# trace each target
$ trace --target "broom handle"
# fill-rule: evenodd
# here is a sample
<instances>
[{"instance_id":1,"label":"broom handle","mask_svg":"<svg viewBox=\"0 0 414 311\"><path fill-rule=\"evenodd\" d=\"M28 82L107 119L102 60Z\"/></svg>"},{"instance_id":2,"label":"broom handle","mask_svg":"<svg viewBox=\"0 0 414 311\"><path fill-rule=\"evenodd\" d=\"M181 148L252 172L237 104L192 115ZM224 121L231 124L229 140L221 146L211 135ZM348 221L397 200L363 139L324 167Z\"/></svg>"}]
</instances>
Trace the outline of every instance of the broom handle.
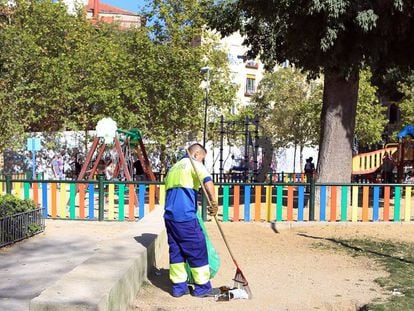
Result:
<instances>
[{"instance_id":1,"label":"broom handle","mask_svg":"<svg viewBox=\"0 0 414 311\"><path fill-rule=\"evenodd\" d=\"M222 237L224 242L231 257L233 261L237 268L239 268L239 267L235 258L232 252L229 244L225 236L221 226L217 219L216 215L213 216L213 217ZM211 201L209 197L206 189L203 182L202 182L195 165L194 161L191 156L188 149L186 149L186 151L189 157L191 163L196 174L205 196L207 199L209 205L212 206Z\"/></svg>"}]
</instances>

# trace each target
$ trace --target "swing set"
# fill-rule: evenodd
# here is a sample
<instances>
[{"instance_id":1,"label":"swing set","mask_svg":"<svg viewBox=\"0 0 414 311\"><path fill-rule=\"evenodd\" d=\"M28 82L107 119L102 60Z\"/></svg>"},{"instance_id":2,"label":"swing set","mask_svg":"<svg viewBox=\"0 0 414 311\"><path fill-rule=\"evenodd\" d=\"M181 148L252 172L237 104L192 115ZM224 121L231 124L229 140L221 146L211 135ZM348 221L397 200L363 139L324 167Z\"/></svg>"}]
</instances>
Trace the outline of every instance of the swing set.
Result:
<instances>
[{"instance_id":1,"label":"swing set","mask_svg":"<svg viewBox=\"0 0 414 311\"><path fill-rule=\"evenodd\" d=\"M120 180L133 181L133 171L132 150L135 150L139 161L141 163L146 180L151 181L156 181L156 178L152 170L144 144L142 138L142 132L134 127L133 129L127 130L117 129L115 137L113 139L114 148L116 152L114 161L116 164L112 178ZM85 161L77 178L78 181L93 179L96 174L102 173L103 168L100 167L100 164L105 162L104 158L105 152L108 148L113 148L101 137L95 137L86 157Z\"/></svg>"}]
</instances>

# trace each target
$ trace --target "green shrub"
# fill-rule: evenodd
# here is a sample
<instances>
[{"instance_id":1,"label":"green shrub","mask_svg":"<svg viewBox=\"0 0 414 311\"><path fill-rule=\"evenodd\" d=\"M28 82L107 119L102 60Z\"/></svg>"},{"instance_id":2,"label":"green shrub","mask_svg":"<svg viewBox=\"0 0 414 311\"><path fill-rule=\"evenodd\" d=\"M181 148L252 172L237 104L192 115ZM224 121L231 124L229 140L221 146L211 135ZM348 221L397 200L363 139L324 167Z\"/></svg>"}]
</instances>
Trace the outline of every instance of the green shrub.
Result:
<instances>
[{"instance_id":1,"label":"green shrub","mask_svg":"<svg viewBox=\"0 0 414 311\"><path fill-rule=\"evenodd\" d=\"M5 194L7 195L0 195L0 218L32 210L36 209L36 206L33 200L26 200L20 199L10 194Z\"/></svg>"},{"instance_id":2,"label":"green shrub","mask_svg":"<svg viewBox=\"0 0 414 311\"><path fill-rule=\"evenodd\" d=\"M40 232L42 230L42 226L39 224L29 224L27 228L28 230L27 236L28 234L28 236L33 235L36 233Z\"/></svg>"}]
</instances>

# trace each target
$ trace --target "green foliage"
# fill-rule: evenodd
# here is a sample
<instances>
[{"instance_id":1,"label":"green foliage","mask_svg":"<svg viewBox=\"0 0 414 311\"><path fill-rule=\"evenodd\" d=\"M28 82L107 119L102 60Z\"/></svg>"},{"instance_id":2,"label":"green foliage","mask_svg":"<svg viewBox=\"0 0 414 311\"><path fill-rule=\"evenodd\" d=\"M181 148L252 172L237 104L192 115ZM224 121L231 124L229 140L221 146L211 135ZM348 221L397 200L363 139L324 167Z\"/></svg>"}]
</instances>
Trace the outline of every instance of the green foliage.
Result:
<instances>
[{"instance_id":1,"label":"green foliage","mask_svg":"<svg viewBox=\"0 0 414 311\"><path fill-rule=\"evenodd\" d=\"M319 134L319 124L322 102L322 90L321 83L317 81L308 81L305 74L292 68L280 69L274 72L266 74L260 83L257 92L252 98L254 113L258 115L267 135L271 137L276 147L300 146L302 150L306 146L314 146L318 144Z\"/></svg>"},{"instance_id":2,"label":"green foliage","mask_svg":"<svg viewBox=\"0 0 414 311\"><path fill-rule=\"evenodd\" d=\"M99 29L87 34L86 40L74 55L70 68L73 79L69 86L70 95L68 99L67 108L70 112L64 120L67 129L89 129L94 128L99 120L108 116L117 121L118 127L123 128L137 127L143 117L139 113L138 104L142 101L143 95L140 77L135 69L134 60L128 52L129 45L129 34L121 31L112 25L100 24Z\"/></svg>"},{"instance_id":3,"label":"green foliage","mask_svg":"<svg viewBox=\"0 0 414 311\"><path fill-rule=\"evenodd\" d=\"M0 0L0 117L3 127L0 137L0 150L9 147L14 147L18 139L23 140L23 131L87 130L95 128L97 121L104 117L114 118L120 128L140 128L146 137L163 145L174 147L189 139L189 134L200 137L204 111L204 91L200 86L203 76L199 69L207 65L211 68L210 79L210 96L209 111L212 117L220 112L231 101L235 92L229 81L229 71L226 64L226 54L218 48L218 38L205 31L203 27L206 23L202 13L206 10L203 2L192 0L153 1L147 12L147 18L156 20L153 26L146 28L122 30L113 24L93 23L86 19L85 11L80 10L75 14L68 14L64 2L17 0L15 6L10 7L6 0ZM204 41L202 45L198 44L202 36Z\"/></svg>"},{"instance_id":4,"label":"green foliage","mask_svg":"<svg viewBox=\"0 0 414 311\"><path fill-rule=\"evenodd\" d=\"M29 224L27 228L28 232L28 236L32 235L42 230L42 226L39 224Z\"/></svg>"},{"instance_id":5,"label":"green foliage","mask_svg":"<svg viewBox=\"0 0 414 311\"><path fill-rule=\"evenodd\" d=\"M340 0L329 1L314 0L305 2L288 0L276 1L257 0L253 1L241 0L237 1L214 1L209 16L210 26L221 31L224 36L238 30L247 36L245 45L250 46L250 55L257 55L261 53L261 57L271 69L277 62L281 63L287 59L298 66L318 74L321 68L330 68L340 72L345 76L355 70L359 69L363 62L375 67L375 73L379 75L391 66L407 66L407 61L413 61L413 56L408 47L413 40L410 35L412 25L411 21L414 8L409 0L362 2L356 2Z\"/></svg>"},{"instance_id":6,"label":"green foliage","mask_svg":"<svg viewBox=\"0 0 414 311\"><path fill-rule=\"evenodd\" d=\"M167 145L174 149L190 138L200 137L203 122L205 103L205 91L200 85L201 81L207 77L200 72L201 67L209 66L210 70L209 75L209 98L208 111L209 119L213 118L214 114L219 115L224 107L230 103L235 93L235 88L231 86L225 53L218 46L218 37L206 32L203 26L206 22L202 15L205 9L203 1L189 0L184 1L174 0L155 1L148 7L147 18L155 23L148 28L148 35L142 42L136 35L134 39L134 48L131 52L135 61L143 58L147 61L139 68L145 94L145 121L148 136L162 145Z\"/></svg>"},{"instance_id":7,"label":"green foliage","mask_svg":"<svg viewBox=\"0 0 414 311\"><path fill-rule=\"evenodd\" d=\"M35 203L31 200L23 200L18 198L13 195L9 194L5 194L7 195L1 195L0 198L0 218L24 212L29 211L36 209L36 207Z\"/></svg>"},{"instance_id":8,"label":"green foliage","mask_svg":"<svg viewBox=\"0 0 414 311\"><path fill-rule=\"evenodd\" d=\"M253 0L240 0L236 1L212 1L212 7L209 11L209 26L226 35L239 31L246 38L244 44L249 47L248 58L255 58L258 54L269 70L277 64L288 60L296 66L309 72L312 78L323 72L325 80L321 118L321 137L318 160L318 177L320 181L349 181L351 174L352 142L355 132L358 74L361 67L370 66L374 76L373 80L378 84L391 69L402 72L412 68L414 64L414 52L412 54L414 22L413 24L414 8L410 0L373 1L320 0L302 1L283 0L279 1Z\"/></svg>"},{"instance_id":9,"label":"green foliage","mask_svg":"<svg viewBox=\"0 0 414 311\"><path fill-rule=\"evenodd\" d=\"M399 127L400 128L401 128L406 125L413 124L414 124L414 76L410 76L412 77L406 82L399 85L399 89L402 94L403 94L403 98L399 103L398 105L401 112L401 123Z\"/></svg>"},{"instance_id":10,"label":"green foliage","mask_svg":"<svg viewBox=\"0 0 414 311\"><path fill-rule=\"evenodd\" d=\"M357 109L355 133L359 144L364 146L376 143L382 139L381 136L388 121L385 114L387 108L382 106L379 102L377 92L377 88L371 84L370 80L371 78L371 74L369 70L362 70L360 74Z\"/></svg>"}]
</instances>

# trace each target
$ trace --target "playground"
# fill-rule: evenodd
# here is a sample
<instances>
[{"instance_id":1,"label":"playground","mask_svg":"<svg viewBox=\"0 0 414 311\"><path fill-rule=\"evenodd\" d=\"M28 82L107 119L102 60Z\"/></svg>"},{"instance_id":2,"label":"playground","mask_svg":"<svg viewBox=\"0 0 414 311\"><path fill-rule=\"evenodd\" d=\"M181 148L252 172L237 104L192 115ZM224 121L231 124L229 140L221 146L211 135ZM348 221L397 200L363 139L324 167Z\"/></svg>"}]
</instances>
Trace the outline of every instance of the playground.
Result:
<instances>
[{"instance_id":1,"label":"playground","mask_svg":"<svg viewBox=\"0 0 414 311\"><path fill-rule=\"evenodd\" d=\"M22 199L32 199L39 208L39 213L46 219L64 220L67 225L50 230L47 225L45 235L56 235L64 241L80 223L87 232L88 226L85 221L99 220L116 228L116 234L103 236L105 247L96 247L102 240L93 241L83 256L77 256L78 261L72 265L73 270L59 270L54 275L55 285L49 280L47 286L30 291L30 310L43 310L51 306L72 305L76 308L80 302L96 306L104 299L109 309L125 309L128 304L134 310L189 310L228 309L230 305L242 310L364 310L364 306L373 302L383 302L404 288L381 287L377 280L389 277L386 269L370 254L382 255L369 249L359 249L358 257L349 253L356 250L341 241L354 238L371 240L414 243L412 221L414 217L414 203L411 183L350 183L346 184L306 182L302 173L270 176L264 182L216 182L216 200L219 204L219 219L248 280L253 294L253 300L217 302L212 298L195 300L190 296L174 299L170 293L168 254L162 215L166 195L164 181L157 180L152 170L139 130L118 130L95 137L76 180L31 180L10 176L0 179L0 194L13 194ZM411 138L406 138L397 149L383 149L354 159L354 172L363 175L381 170L383 152L388 151L396 158L399 181L405 173L405 167L412 167ZM213 281L214 286L231 286L235 269L214 223L207 221L207 229L221 257L221 269ZM144 180L133 180L132 150L143 167ZM50 253L66 251L50 242L47 247ZM111 142L115 144L115 157L108 161L106 155L112 147ZM101 271L96 278L87 277L85 271ZM105 178L105 169L113 165L112 178ZM80 283L84 284L80 293L71 290ZM18 285L25 282L12 275L11 279ZM40 266L41 273L47 273L48 266ZM40 269L27 263L29 271ZM89 292L95 285L99 290ZM29 244L40 240L36 237ZM202 210L206 218L206 206ZM11 268L14 259L9 259Z\"/></svg>"},{"instance_id":2,"label":"playground","mask_svg":"<svg viewBox=\"0 0 414 311\"><path fill-rule=\"evenodd\" d=\"M388 275L382 266L370 256L352 256L344 247L341 251L336 246L335 239L371 239L375 241L387 240L414 243L413 224L323 224L311 226L304 224L291 227L286 224L250 223L225 223L223 228L231 244L234 253L248 281L253 294L253 300L238 300L217 302L212 298L197 299L188 295L177 299L170 296L169 292L170 286L168 278L168 254L166 249L162 259L157 264L157 269L150 275L149 283L142 287L136 299L132 310L261 310L357 310L372 301L380 301L392 297L392 291L381 288L375 280ZM211 238L221 257L221 269L213 281L213 286L232 285L235 268L213 222L207 222L206 226ZM361 255L368 255L369 249L365 253L361 251Z\"/></svg>"}]
</instances>

